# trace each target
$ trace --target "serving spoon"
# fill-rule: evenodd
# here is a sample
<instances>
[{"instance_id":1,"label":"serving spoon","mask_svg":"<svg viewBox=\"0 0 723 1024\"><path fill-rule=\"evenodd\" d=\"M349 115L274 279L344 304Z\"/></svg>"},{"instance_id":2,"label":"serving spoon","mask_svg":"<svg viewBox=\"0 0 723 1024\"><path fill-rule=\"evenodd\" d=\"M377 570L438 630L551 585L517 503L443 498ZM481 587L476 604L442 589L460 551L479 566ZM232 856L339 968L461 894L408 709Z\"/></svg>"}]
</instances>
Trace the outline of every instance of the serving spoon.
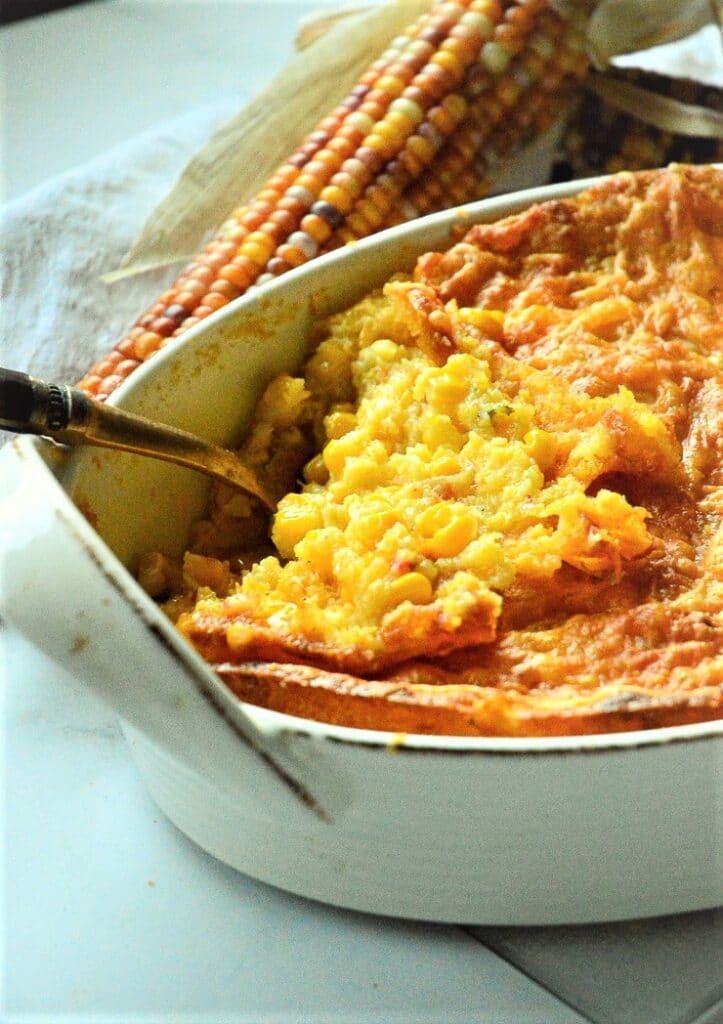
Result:
<instances>
[{"instance_id":1,"label":"serving spoon","mask_svg":"<svg viewBox=\"0 0 723 1024\"><path fill-rule=\"evenodd\" d=\"M194 435L97 401L77 388L41 381L25 373L0 367L0 429L46 437L65 445L91 445L129 452L173 463L193 469L238 488L255 497L270 511L275 511L275 502L253 472L231 451L213 445Z\"/></svg>"}]
</instances>

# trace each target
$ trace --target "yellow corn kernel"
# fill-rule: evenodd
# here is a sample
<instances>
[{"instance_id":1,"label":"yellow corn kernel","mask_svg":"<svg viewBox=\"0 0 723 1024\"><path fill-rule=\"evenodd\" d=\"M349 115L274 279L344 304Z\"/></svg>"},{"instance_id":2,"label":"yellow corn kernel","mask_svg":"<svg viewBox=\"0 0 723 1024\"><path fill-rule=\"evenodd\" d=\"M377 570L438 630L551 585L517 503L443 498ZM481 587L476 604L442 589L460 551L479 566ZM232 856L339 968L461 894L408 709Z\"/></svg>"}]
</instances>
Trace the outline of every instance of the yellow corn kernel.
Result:
<instances>
[{"instance_id":1,"label":"yellow corn kernel","mask_svg":"<svg viewBox=\"0 0 723 1024\"><path fill-rule=\"evenodd\" d=\"M297 543L312 530L319 529L323 524L321 510L301 495L290 494L286 496L277 509L272 530L272 540L283 558L291 558Z\"/></svg>"},{"instance_id":2,"label":"yellow corn kernel","mask_svg":"<svg viewBox=\"0 0 723 1024\"><path fill-rule=\"evenodd\" d=\"M468 382L464 376L459 375L448 365L441 369L430 372L427 377L425 391L429 402L438 409L453 411L468 395Z\"/></svg>"},{"instance_id":3,"label":"yellow corn kernel","mask_svg":"<svg viewBox=\"0 0 723 1024\"><path fill-rule=\"evenodd\" d=\"M354 395L351 370L352 356L347 350L330 340L322 343L307 364L306 378L313 393L323 395L330 400L340 402L350 400Z\"/></svg>"},{"instance_id":4,"label":"yellow corn kernel","mask_svg":"<svg viewBox=\"0 0 723 1024\"><path fill-rule=\"evenodd\" d=\"M429 558L453 557L458 554L473 540L477 533L477 519L471 511L462 506L454 506L439 502L418 515L415 520L415 524L422 537L421 551Z\"/></svg>"},{"instance_id":5,"label":"yellow corn kernel","mask_svg":"<svg viewBox=\"0 0 723 1024\"><path fill-rule=\"evenodd\" d=\"M385 586L383 601L384 610L388 611L405 601L415 604L426 604L431 601L433 592L432 584L426 576L418 572L408 572Z\"/></svg>"},{"instance_id":6,"label":"yellow corn kernel","mask_svg":"<svg viewBox=\"0 0 723 1024\"><path fill-rule=\"evenodd\" d=\"M288 427L296 423L301 415L303 407L310 395L305 387L303 379L292 377L288 375L280 375L269 384L259 402L256 414L259 419L267 419L279 428Z\"/></svg>"},{"instance_id":7,"label":"yellow corn kernel","mask_svg":"<svg viewBox=\"0 0 723 1024\"><path fill-rule=\"evenodd\" d=\"M304 479L309 483L319 484L322 485L328 482L329 474L321 452L312 458L305 466L303 472Z\"/></svg>"},{"instance_id":8,"label":"yellow corn kernel","mask_svg":"<svg viewBox=\"0 0 723 1024\"><path fill-rule=\"evenodd\" d=\"M324 420L324 426L327 437L331 440L339 439L355 428L357 424L356 417L353 412L335 411L326 416Z\"/></svg>"},{"instance_id":9,"label":"yellow corn kernel","mask_svg":"<svg viewBox=\"0 0 723 1024\"><path fill-rule=\"evenodd\" d=\"M380 467L379 462L372 457L361 455L345 463L343 477L343 485L348 494L361 493L374 489L383 483L384 472Z\"/></svg>"},{"instance_id":10,"label":"yellow corn kernel","mask_svg":"<svg viewBox=\"0 0 723 1024\"><path fill-rule=\"evenodd\" d=\"M460 308L459 315L462 320L478 329L483 335L497 342L502 342L504 335L503 327L505 314L501 311L481 309L470 307Z\"/></svg>"},{"instance_id":11,"label":"yellow corn kernel","mask_svg":"<svg viewBox=\"0 0 723 1024\"><path fill-rule=\"evenodd\" d=\"M503 587L509 585L514 577L514 571L510 565L506 564L501 545L495 537L489 534L484 534L469 545L464 555L464 567L487 578L491 586L499 586Z\"/></svg>"},{"instance_id":12,"label":"yellow corn kernel","mask_svg":"<svg viewBox=\"0 0 723 1024\"><path fill-rule=\"evenodd\" d=\"M341 438L329 441L325 447L322 454L325 466L331 474L339 474L343 469L348 458L361 454L365 446L364 434L357 430L352 430Z\"/></svg>"},{"instance_id":13,"label":"yellow corn kernel","mask_svg":"<svg viewBox=\"0 0 723 1024\"><path fill-rule=\"evenodd\" d=\"M557 442L554 436L547 431L536 428L532 428L524 435L523 442L528 453L536 462L544 474L548 474L553 468L557 452Z\"/></svg>"},{"instance_id":14,"label":"yellow corn kernel","mask_svg":"<svg viewBox=\"0 0 723 1024\"><path fill-rule=\"evenodd\" d=\"M387 531L398 519L397 514L390 509L386 511L374 511L360 516L352 521L348 529L348 535L369 548L376 544L384 535Z\"/></svg>"},{"instance_id":15,"label":"yellow corn kernel","mask_svg":"<svg viewBox=\"0 0 723 1024\"><path fill-rule=\"evenodd\" d=\"M454 476L459 473L463 469L463 465L458 457L452 455L447 452L434 453L436 454L430 465L430 469L434 476L440 477L449 476Z\"/></svg>"},{"instance_id":16,"label":"yellow corn kernel","mask_svg":"<svg viewBox=\"0 0 723 1024\"><path fill-rule=\"evenodd\" d=\"M453 557L460 553L474 538L477 532L477 524L473 515L459 516L447 526L438 531L428 540L422 543L422 550L425 555L432 558Z\"/></svg>"},{"instance_id":17,"label":"yellow corn kernel","mask_svg":"<svg viewBox=\"0 0 723 1024\"><path fill-rule=\"evenodd\" d=\"M450 448L454 451L460 451L465 439L464 435L456 428L447 414L432 414L425 418L422 428L422 440L432 452L442 447Z\"/></svg>"},{"instance_id":18,"label":"yellow corn kernel","mask_svg":"<svg viewBox=\"0 0 723 1024\"><path fill-rule=\"evenodd\" d=\"M429 538L440 529L448 525L452 517L453 513L452 506L444 502L440 502L426 508L415 517L415 526L416 530L421 536Z\"/></svg>"},{"instance_id":19,"label":"yellow corn kernel","mask_svg":"<svg viewBox=\"0 0 723 1024\"><path fill-rule=\"evenodd\" d=\"M368 346L369 350L382 362L395 362L403 352L403 348L392 340L387 338L382 338L376 340Z\"/></svg>"},{"instance_id":20,"label":"yellow corn kernel","mask_svg":"<svg viewBox=\"0 0 723 1024\"><path fill-rule=\"evenodd\" d=\"M242 649L255 639L255 631L254 627L242 622L235 622L228 626L226 630L226 639L228 644L231 649Z\"/></svg>"},{"instance_id":21,"label":"yellow corn kernel","mask_svg":"<svg viewBox=\"0 0 723 1024\"><path fill-rule=\"evenodd\" d=\"M345 542L343 534L337 527L326 527L319 529L315 529L306 534L298 544L295 554L298 559L309 562L313 567L315 572L323 579L330 578L334 569L334 554L336 550L341 549Z\"/></svg>"},{"instance_id":22,"label":"yellow corn kernel","mask_svg":"<svg viewBox=\"0 0 723 1024\"><path fill-rule=\"evenodd\" d=\"M228 561L222 561L212 557L186 552L183 561L183 572L186 579L196 586L201 587L207 587L219 596L225 596L228 590L230 582L230 567Z\"/></svg>"}]
</instances>

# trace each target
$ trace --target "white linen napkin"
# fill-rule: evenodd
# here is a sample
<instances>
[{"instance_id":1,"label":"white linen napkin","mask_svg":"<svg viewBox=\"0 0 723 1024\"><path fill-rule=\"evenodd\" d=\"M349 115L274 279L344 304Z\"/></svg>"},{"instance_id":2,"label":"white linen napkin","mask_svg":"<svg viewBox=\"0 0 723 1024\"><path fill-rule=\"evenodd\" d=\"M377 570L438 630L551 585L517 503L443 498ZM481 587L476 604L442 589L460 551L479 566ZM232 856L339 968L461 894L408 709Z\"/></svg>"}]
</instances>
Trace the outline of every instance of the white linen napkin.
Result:
<instances>
[{"instance_id":1,"label":"white linen napkin","mask_svg":"<svg viewBox=\"0 0 723 1024\"><path fill-rule=\"evenodd\" d=\"M96 360L113 347L133 320L151 305L175 275L177 268L166 268L108 285L99 280L103 273L115 268L156 203L162 198L193 153L223 121L237 111L244 98L228 96L161 125L91 161L30 191L0 210L0 363L51 381L75 383Z\"/></svg>"}]
</instances>

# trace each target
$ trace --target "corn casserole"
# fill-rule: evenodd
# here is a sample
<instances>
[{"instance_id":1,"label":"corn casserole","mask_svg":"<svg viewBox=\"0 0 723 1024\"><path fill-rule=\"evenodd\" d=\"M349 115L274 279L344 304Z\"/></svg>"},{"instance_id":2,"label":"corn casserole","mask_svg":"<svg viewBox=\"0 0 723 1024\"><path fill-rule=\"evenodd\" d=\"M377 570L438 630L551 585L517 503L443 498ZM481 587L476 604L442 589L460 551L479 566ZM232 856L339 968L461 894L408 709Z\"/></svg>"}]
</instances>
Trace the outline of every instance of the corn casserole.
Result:
<instances>
[{"instance_id":1,"label":"corn casserole","mask_svg":"<svg viewBox=\"0 0 723 1024\"><path fill-rule=\"evenodd\" d=\"M617 175L573 198L539 204L497 223L476 225L446 253L427 253L413 270L316 328L310 355L300 375L277 377L263 393L241 454L279 501L271 522L253 498L215 486L206 518L195 526L182 567L158 552L143 558L138 578L239 697L273 709L344 725L403 732L486 735L547 735L645 728L721 717L723 705L723 172L710 167L672 166L665 170Z\"/></svg>"}]
</instances>

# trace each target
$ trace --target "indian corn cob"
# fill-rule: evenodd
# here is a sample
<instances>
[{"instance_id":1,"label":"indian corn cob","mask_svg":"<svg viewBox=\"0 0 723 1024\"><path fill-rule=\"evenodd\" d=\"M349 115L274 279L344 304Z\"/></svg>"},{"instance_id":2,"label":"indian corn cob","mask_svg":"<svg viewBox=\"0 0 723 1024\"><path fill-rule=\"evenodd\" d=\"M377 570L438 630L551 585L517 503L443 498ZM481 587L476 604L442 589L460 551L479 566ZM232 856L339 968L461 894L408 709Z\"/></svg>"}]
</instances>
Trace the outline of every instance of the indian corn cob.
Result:
<instances>
[{"instance_id":1,"label":"indian corn cob","mask_svg":"<svg viewBox=\"0 0 723 1024\"><path fill-rule=\"evenodd\" d=\"M403 200L384 223L385 227L435 211L482 198L489 189L490 173L497 161L545 131L565 107L587 69L588 62L584 50L584 37L576 27L567 23L551 10L541 12L536 29L510 64L506 75L496 77L478 66L465 84L470 104L465 119L425 172L405 190ZM547 62L555 47L556 60L551 67Z\"/></svg>"},{"instance_id":2,"label":"indian corn cob","mask_svg":"<svg viewBox=\"0 0 723 1024\"><path fill-rule=\"evenodd\" d=\"M83 378L81 388L104 400L136 367L177 336L247 290L352 239L363 237L390 223L484 194L488 163L544 126L570 87L583 78L588 65L574 16L567 20L550 8L549 0L443 0L395 39L337 108L323 120L247 205L235 211L192 263L185 267L175 282L133 326L116 347Z\"/></svg>"}]
</instances>

